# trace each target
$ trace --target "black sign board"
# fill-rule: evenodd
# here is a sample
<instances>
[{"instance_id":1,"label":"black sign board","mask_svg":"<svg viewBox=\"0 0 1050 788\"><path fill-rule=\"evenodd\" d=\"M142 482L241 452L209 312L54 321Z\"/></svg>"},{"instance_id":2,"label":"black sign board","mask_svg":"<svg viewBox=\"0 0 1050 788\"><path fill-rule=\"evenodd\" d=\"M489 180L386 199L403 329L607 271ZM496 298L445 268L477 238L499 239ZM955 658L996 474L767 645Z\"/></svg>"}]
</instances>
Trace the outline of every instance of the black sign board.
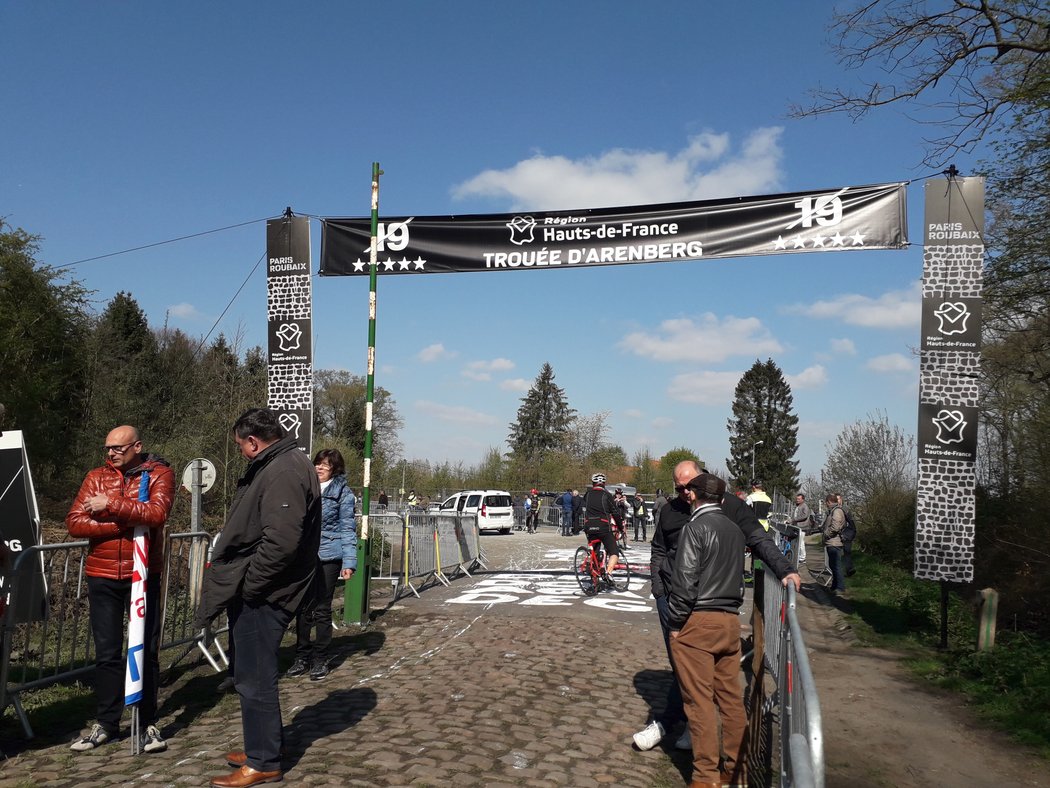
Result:
<instances>
[{"instance_id":1,"label":"black sign board","mask_svg":"<svg viewBox=\"0 0 1050 788\"><path fill-rule=\"evenodd\" d=\"M896 183L754 197L616 208L453 216L409 216L384 219L377 228L377 274L402 274L549 269L753 255L905 248L908 243L905 215L905 183ZM321 275L369 275L371 218L330 218L322 220Z\"/></svg>"},{"instance_id":2,"label":"black sign board","mask_svg":"<svg viewBox=\"0 0 1050 788\"><path fill-rule=\"evenodd\" d=\"M45 584L40 557L23 560L17 575L12 573L15 564L26 549L40 544L39 516L28 462L21 431L7 431L0 434L0 536L3 542L0 552L0 592L7 608L5 616L19 623L44 619L45 611Z\"/></svg>"}]
</instances>

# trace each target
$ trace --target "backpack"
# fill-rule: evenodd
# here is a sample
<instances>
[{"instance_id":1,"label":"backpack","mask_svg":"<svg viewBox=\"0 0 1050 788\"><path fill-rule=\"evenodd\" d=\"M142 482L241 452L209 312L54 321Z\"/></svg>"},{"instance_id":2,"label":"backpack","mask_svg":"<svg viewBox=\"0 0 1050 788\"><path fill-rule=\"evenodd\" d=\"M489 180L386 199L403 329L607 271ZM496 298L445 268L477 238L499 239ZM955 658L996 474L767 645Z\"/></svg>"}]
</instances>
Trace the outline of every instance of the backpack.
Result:
<instances>
[{"instance_id":1,"label":"backpack","mask_svg":"<svg viewBox=\"0 0 1050 788\"><path fill-rule=\"evenodd\" d=\"M853 541L856 537L857 533L856 524L851 514L848 510L842 509L846 520L846 525L840 533L840 537L845 541Z\"/></svg>"}]
</instances>

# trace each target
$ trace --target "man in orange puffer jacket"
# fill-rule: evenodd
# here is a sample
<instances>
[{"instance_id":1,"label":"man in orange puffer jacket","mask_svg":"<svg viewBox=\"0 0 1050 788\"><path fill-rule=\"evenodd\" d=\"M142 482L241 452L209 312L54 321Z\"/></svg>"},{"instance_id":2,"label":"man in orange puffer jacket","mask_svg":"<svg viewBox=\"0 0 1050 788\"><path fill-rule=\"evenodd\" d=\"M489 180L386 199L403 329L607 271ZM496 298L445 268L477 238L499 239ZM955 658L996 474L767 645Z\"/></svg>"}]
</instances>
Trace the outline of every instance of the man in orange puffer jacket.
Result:
<instances>
[{"instance_id":1,"label":"man in orange puffer jacket","mask_svg":"<svg viewBox=\"0 0 1050 788\"><path fill-rule=\"evenodd\" d=\"M146 595L144 674L143 696L139 707L145 752L163 751L167 747L155 725L159 669L158 651L161 622L159 605L164 547L164 527L173 504L174 475L168 463L158 456L143 453L138 430L126 425L115 428L106 436L106 464L88 472L65 520L71 537L90 540L85 571L87 577L91 627L95 646L95 690L97 701L97 720L88 734L71 745L74 751L87 751L117 737L124 704L125 661L123 652L124 623L130 603L134 562L134 529L140 525L149 527L148 569Z\"/></svg>"}]
</instances>

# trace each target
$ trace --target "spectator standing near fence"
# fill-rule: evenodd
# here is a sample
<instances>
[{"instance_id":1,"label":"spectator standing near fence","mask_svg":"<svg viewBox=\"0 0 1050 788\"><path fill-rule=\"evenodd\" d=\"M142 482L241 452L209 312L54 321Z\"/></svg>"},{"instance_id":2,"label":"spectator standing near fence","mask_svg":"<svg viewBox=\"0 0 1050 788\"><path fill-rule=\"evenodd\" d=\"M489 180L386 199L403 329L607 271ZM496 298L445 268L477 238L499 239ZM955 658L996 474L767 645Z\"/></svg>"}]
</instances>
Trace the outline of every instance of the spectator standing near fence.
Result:
<instances>
[{"instance_id":1,"label":"spectator standing near fence","mask_svg":"<svg viewBox=\"0 0 1050 788\"><path fill-rule=\"evenodd\" d=\"M654 529L650 560L651 588L655 601L669 661L674 672L675 663L670 644L670 623L667 597L676 560L679 540L682 530L692 515L692 507L687 491L688 482L705 471L695 461L685 460L675 466L672 479L677 494L661 507ZM801 588L801 578L784 557L770 535L761 528L753 510L740 497L724 494L721 505L722 512L734 522L744 535L746 544L760 559L764 560L784 586L791 582L797 590ZM651 750L679 723L685 719L681 692L677 679L670 683L662 714L633 736L634 744L641 750ZM677 749L691 749L691 741L688 728L675 743ZM737 565L739 570L742 561L742 556Z\"/></svg>"},{"instance_id":2,"label":"spectator standing near fence","mask_svg":"<svg viewBox=\"0 0 1050 788\"><path fill-rule=\"evenodd\" d=\"M849 508L847 507L841 494L837 494L836 497L838 504L842 509L846 524L841 533L841 537L843 544L843 561L844 573L846 577L852 577L855 573L852 556L852 547L857 534L856 524Z\"/></svg>"},{"instance_id":3,"label":"spectator standing near fence","mask_svg":"<svg viewBox=\"0 0 1050 788\"><path fill-rule=\"evenodd\" d=\"M571 536L572 521L573 513L573 494L571 488L567 488L565 492L558 498L561 508L561 535L566 537Z\"/></svg>"},{"instance_id":4,"label":"spectator standing near fence","mask_svg":"<svg viewBox=\"0 0 1050 788\"><path fill-rule=\"evenodd\" d=\"M682 531L668 595L671 647L692 739L693 771L690 786L705 788L747 785L744 772L744 745L747 721L743 704L740 677L740 632L739 611L745 594L739 564L745 541L740 528L723 513L720 507L726 484L713 474L701 473L686 484L686 494L694 511ZM720 767L719 751L725 751L725 763ZM719 739L719 718L721 722L721 749Z\"/></svg>"},{"instance_id":5,"label":"spectator standing near fence","mask_svg":"<svg viewBox=\"0 0 1050 788\"><path fill-rule=\"evenodd\" d=\"M825 501L827 511L822 526L822 532L828 557L828 568L832 575L831 591L840 593L846 590L844 579L843 552L843 543L842 532L846 526L846 519L842 508L839 504L837 494L827 494Z\"/></svg>"},{"instance_id":6,"label":"spectator standing near fence","mask_svg":"<svg viewBox=\"0 0 1050 788\"><path fill-rule=\"evenodd\" d=\"M227 753L227 763L238 768L232 773L214 778L210 784L218 788L236 788L280 780L283 731L278 689L278 651L284 631L300 608L314 600L321 527L321 494L318 474L293 437L286 436L274 410L252 409L245 412L233 425L233 437L243 457L249 460L228 513L226 523L214 547L211 563L206 573L198 622L201 626L226 609L230 624L230 631L236 647L235 685L240 698L244 751Z\"/></svg>"},{"instance_id":7,"label":"spectator standing near fence","mask_svg":"<svg viewBox=\"0 0 1050 788\"><path fill-rule=\"evenodd\" d=\"M148 527L148 544L143 669L143 692L139 707L143 751L158 752L168 748L155 724L159 679L160 599L164 546L164 527L173 503L174 475L167 461L155 455L144 453L138 430L125 424L109 432L105 440L105 464L88 472L66 517L67 532L74 538L90 540L84 572L87 576L90 624L95 647L95 691L97 702L97 720L88 734L71 745L73 751L87 751L118 737L125 690L124 623L129 608L134 570L134 527Z\"/></svg>"},{"instance_id":8,"label":"spectator standing near fence","mask_svg":"<svg viewBox=\"0 0 1050 788\"><path fill-rule=\"evenodd\" d=\"M296 657L292 665L284 674L288 677L297 677L309 671L310 679L316 681L324 679L330 671L328 650L332 637L332 597L337 579L350 580L356 570L358 546L355 513L355 496L346 479L344 459L338 449L324 449L315 455L314 464L320 484L322 500L322 520L319 552L321 581L317 586L318 594L314 604L300 611L296 617Z\"/></svg>"},{"instance_id":9,"label":"spectator standing near fence","mask_svg":"<svg viewBox=\"0 0 1050 788\"><path fill-rule=\"evenodd\" d=\"M811 524L812 513L806 501L804 493L796 493L795 500L796 505L790 522L798 528L797 543L797 553L800 561L804 562L806 559L806 546L805 539L806 533Z\"/></svg>"}]
</instances>

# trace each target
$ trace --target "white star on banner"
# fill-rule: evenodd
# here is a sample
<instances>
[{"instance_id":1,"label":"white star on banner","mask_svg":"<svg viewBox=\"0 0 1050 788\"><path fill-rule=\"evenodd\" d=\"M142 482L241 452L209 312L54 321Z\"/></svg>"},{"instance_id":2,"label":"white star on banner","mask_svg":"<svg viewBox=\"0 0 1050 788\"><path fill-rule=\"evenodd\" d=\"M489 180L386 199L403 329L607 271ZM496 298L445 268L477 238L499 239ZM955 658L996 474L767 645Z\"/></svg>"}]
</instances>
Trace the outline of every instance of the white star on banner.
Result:
<instances>
[{"instance_id":1,"label":"white star on banner","mask_svg":"<svg viewBox=\"0 0 1050 788\"><path fill-rule=\"evenodd\" d=\"M813 248L824 248L824 244L825 236L818 235L813 238Z\"/></svg>"},{"instance_id":2,"label":"white star on banner","mask_svg":"<svg viewBox=\"0 0 1050 788\"><path fill-rule=\"evenodd\" d=\"M863 241L865 236L858 232L851 236L854 246L864 246Z\"/></svg>"},{"instance_id":3,"label":"white star on banner","mask_svg":"<svg viewBox=\"0 0 1050 788\"><path fill-rule=\"evenodd\" d=\"M782 237L778 236L774 243L774 249L786 249L786 243Z\"/></svg>"},{"instance_id":4,"label":"white star on banner","mask_svg":"<svg viewBox=\"0 0 1050 788\"><path fill-rule=\"evenodd\" d=\"M800 234L799 234L794 237L793 242L793 248L805 248L805 241Z\"/></svg>"},{"instance_id":5,"label":"white star on banner","mask_svg":"<svg viewBox=\"0 0 1050 788\"><path fill-rule=\"evenodd\" d=\"M419 257L414 261L417 271L423 270L426 261L420 257Z\"/></svg>"},{"instance_id":6,"label":"white star on banner","mask_svg":"<svg viewBox=\"0 0 1050 788\"><path fill-rule=\"evenodd\" d=\"M839 232L835 232L837 233L831 237L832 245L835 246L843 246L845 239Z\"/></svg>"},{"instance_id":7,"label":"white star on banner","mask_svg":"<svg viewBox=\"0 0 1050 788\"><path fill-rule=\"evenodd\" d=\"M403 258L399 261L400 269L403 271L407 271L411 262L407 258Z\"/></svg>"},{"instance_id":8,"label":"white star on banner","mask_svg":"<svg viewBox=\"0 0 1050 788\"><path fill-rule=\"evenodd\" d=\"M363 272L366 263L359 258L356 262L353 263L354 269L357 272Z\"/></svg>"},{"instance_id":9,"label":"white star on banner","mask_svg":"<svg viewBox=\"0 0 1050 788\"><path fill-rule=\"evenodd\" d=\"M387 271L392 271L396 263L396 262L388 258L382 263Z\"/></svg>"}]
</instances>

